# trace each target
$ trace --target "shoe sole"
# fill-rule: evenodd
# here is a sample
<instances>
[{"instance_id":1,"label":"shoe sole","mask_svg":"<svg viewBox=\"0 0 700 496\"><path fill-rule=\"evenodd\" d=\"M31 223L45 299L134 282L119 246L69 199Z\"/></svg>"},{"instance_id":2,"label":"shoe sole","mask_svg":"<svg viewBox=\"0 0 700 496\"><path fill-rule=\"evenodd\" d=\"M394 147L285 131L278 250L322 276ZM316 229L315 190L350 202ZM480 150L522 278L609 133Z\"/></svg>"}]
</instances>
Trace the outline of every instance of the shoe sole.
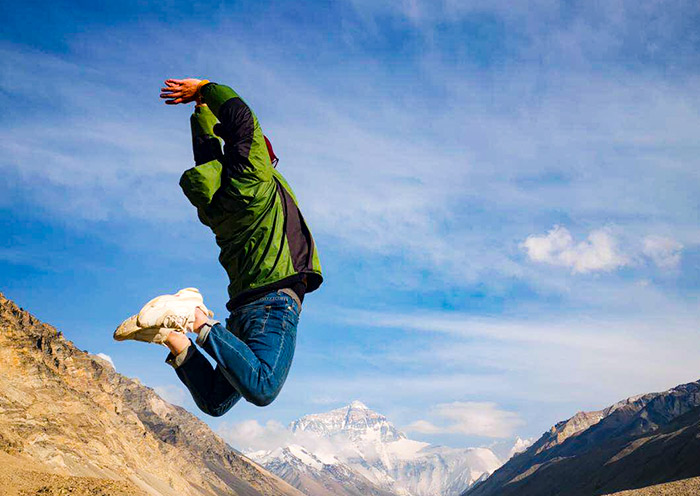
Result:
<instances>
[{"instance_id":1,"label":"shoe sole","mask_svg":"<svg viewBox=\"0 0 700 496\"><path fill-rule=\"evenodd\" d=\"M158 344L163 344L170 332L178 332L177 330L154 327L144 328L139 326L137 322L138 315L134 315L122 323L114 332L113 337L116 341L134 340Z\"/></svg>"},{"instance_id":2,"label":"shoe sole","mask_svg":"<svg viewBox=\"0 0 700 496\"><path fill-rule=\"evenodd\" d=\"M113 337L116 341L121 341L130 339L130 336L140 328L137 322L138 314L130 317L121 323L114 332Z\"/></svg>"}]
</instances>

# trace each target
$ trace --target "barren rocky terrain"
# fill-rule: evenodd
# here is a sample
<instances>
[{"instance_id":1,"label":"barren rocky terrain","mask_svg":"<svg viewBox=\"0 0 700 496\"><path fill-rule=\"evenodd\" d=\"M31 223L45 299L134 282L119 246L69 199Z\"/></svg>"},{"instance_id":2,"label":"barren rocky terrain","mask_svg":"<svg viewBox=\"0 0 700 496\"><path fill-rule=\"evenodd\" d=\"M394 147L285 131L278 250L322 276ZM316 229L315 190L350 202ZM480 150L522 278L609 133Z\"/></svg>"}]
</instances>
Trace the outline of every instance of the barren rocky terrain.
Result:
<instances>
[{"instance_id":1,"label":"barren rocky terrain","mask_svg":"<svg viewBox=\"0 0 700 496\"><path fill-rule=\"evenodd\" d=\"M632 491L624 494L667 494L653 491L681 491L673 494L694 495L693 480L700 475L700 381L677 386L667 391L646 394L625 399L601 411L578 413L571 418L555 425L523 453L515 456L483 482L466 492L464 496L593 496L625 491Z\"/></svg>"},{"instance_id":2,"label":"barren rocky terrain","mask_svg":"<svg viewBox=\"0 0 700 496\"><path fill-rule=\"evenodd\" d=\"M700 495L700 477L687 479L651 486L645 488L633 490L628 490L614 493L607 496L695 496Z\"/></svg>"},{"instance_id":3,"label":"barren rocky terrain","mask_svg":"<svg viewBox=\"0 0 700 496\"><path fill-rule=\"evenodd\" d=\"M210 430L208 426L185 410L164 401L151 389L134 380L116 373L109 363L77 348L54 328L41 322L0 294L0 457L0 484L5 494L78 495L100 495L143 494L168 496L221 495L301 495L297 490L238 453Z\"/></svg>"}]
</instances>

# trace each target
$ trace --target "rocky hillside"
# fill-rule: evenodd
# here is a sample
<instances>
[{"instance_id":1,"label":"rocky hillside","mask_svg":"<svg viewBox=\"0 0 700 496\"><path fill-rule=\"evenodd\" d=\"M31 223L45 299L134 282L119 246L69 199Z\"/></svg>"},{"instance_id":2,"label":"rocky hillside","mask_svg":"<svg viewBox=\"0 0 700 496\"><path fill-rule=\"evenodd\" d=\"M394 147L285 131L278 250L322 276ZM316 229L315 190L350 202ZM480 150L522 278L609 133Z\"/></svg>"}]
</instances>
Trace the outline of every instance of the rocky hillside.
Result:
<instances>
[{"instance_id":1,"label":"rocky hillside","mask_svg":"<svg viewBox=\"0 0 700 496\"><path fill-rule=\"evenodd\" d=\"M166 403L153 390L115 372L110 364L77 348L54 328L39 321L0 294L0 486L5 494L140 495L300 495L298 491L232 449L202 422L182 408Z\"/></svg>"},{"instance_id":2,"label":"rocky hillside","mask_svg":"<svg viewBox=\"0 0 700 496\"><path fill-rule=\"evenodd\" d=\"M693 478L680 480L646 487L639 489L621 491L605 496L693 496L700 495L700 478L695 477Z\"/></svg>"},{"instance_id":3,"label":"rocky hillside","mask_svg":"<svg viewBox=\"0 0 700 496\"><path fill-rule=\"evenodd\" d=\"M464 494L470 496L549 495L584 496L599 495L640 488L700 476L700 381L683 385L661 393L653 393L630 398L598 412L579 413L570 419L554 426L526 451L514 457L482 483L476 485ZM639 492L639 494L658 494L654 492ZM681 482L667 487L683 486Z\"/></svg>"}]
</instances>

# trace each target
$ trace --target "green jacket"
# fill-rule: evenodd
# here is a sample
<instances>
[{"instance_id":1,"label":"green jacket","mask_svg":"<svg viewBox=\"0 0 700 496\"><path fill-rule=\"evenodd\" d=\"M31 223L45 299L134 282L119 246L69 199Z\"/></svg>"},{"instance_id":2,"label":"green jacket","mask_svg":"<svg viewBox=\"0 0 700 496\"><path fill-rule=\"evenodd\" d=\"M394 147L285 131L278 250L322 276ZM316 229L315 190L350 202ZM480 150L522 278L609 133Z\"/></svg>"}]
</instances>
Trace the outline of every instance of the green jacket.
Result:
<instances>
[{"instance_id":1,"label":"green jacket","mask_svg":"<svg viewBox=\"0 0 700 496\"><path fill-rule=\"evenodd\" d=\"M219 260L229 276L229 310L269 291L294 285L304 278L307 293L316 290L323 281L319 258L311 233L302 216L290 186L278 171L272 167L264 137L256 117L240 96L227 86L210 83L199 89L202 100L208 105L195 107L191 121L195 166L182 175L180 184L186 196L197 209L199 219L214 232L220 251ZM219 138L223 138L224 146L222 152Z\"/></svg>"}]
</instances>

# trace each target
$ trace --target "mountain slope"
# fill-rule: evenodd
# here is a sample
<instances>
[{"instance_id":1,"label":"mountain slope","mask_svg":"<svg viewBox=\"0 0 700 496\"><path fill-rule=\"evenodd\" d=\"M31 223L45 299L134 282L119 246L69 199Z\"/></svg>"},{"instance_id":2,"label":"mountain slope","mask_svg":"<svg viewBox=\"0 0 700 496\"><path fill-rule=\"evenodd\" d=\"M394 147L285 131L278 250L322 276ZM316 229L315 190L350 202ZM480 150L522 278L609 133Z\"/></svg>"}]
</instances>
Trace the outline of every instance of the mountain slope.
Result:
<instances>
[{"instance_id":1,"label":"mountain slope","mask_svg":"<svg viewBox=\"0 0 700 496\"><path fill-rule=\"evenodd\" d=\"M700 495L700 477L680 480L646 487L638 489L626 490L605 496L683 496Z\"/></svg>"},{"instance_id":2,"label":"mountain slope","mask_svg":"<svg viewBox=\"0 0 700 496\"><path fill-rule=\"evenodd\" d=\"M467 496L514 495L599 495L629 489L636 489L660 483L700 476L700 382L694 382L660 393L653 393L630 398L599 412L580 413L565 422L560 422L523 453L517 455L483 482L466 492Z\"/></svg>"},{"instance_id":3,"label":"mountain slope","mask_svg":"<svg viewBox=\"0 0 700 496\"><path fill-rule=\"evenodd\" d=\"M386 491L374 484L347 465L343 463L335 457L312 453L307 449L298 445L290 445L273 451L250 456L263 466L306 494L312 496L394 496L395 493Z\"/></svg>"},{"instance_id":4,"label":"mountain slope","mask_svg":"<svg viewBox=\"0 0 700 496\"><path fill-rule=\"evenodd\" d=\"M0 487L9 491L36 480L46 480L42 494L81 494L224 495L301 495L296 489L248 460L225 443L201 421L183 409L166 403L153 390L119 374L105 361L78 349L53 328L39 321L0 294L0 453L8 464L17 464L19 471L0 471ZM34 475L21 476L22 471Z\"/></svg>"},{"instance_id":5,"label":"mountain slope","mask_svg":"<svg viewBox=\"0 0 700 496\"><path fill-rule=\"evenodd\" d=\"M457 495L478 479L493 472L501 463L494 453L486 448L456 449L408 439L405 434L397 430L386 417L370 409L358 400L344 407L322 413L307 415L291 423L290 429L301 442L308 442L309 446L288 446L269 452L250 453L251 457L268 469L312 496L324 496L330 487L335 488L332 494L347 496L363 495L380 496L391 494L406 496L446 496ZM326 488L319 490L311 485Z\"/></svg>"}]
</instances>

